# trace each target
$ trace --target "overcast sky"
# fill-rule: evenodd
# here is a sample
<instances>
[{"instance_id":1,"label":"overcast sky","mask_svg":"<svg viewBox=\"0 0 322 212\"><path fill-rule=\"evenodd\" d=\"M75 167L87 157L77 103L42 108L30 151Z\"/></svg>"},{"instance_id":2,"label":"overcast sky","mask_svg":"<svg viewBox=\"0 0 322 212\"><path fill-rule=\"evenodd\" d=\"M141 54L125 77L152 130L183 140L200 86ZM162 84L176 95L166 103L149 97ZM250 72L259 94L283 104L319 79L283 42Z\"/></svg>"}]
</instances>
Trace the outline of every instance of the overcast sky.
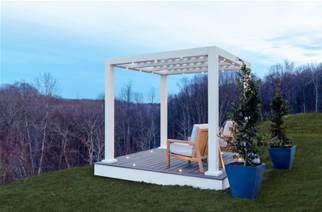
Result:
<instances>
[{"instance_id":1,"label":"overcast sky","mask_svg":"<svg viewBox=\"0 0 322 212\"><path fill-rule=\"evenodd\" d=\"M104 60L109 57L133 54L137 54L214 45L221 47L250 62L255 73L261 77L268 73L270 65L281 62L285 59L293 61L297 64L316 62L322 62L322 3L305 3L275 2L269 3L239 2L180 2L176 3L164 2L128 3L122 2L118 3L104 2L89 3L39 2L30 3L14 2L3 2L1 6L1 68L0 83L5 84L23 80L29 82L34 81L40 73L49 72L58 80L58 95L69 98L95 98L104 91ZM159 78L154 75L118 70L116 76L116 96L120 93L121 87L131 81L135 90L146 95L153 86L158 93L159 85ZM178 90L177 84L182 76L170 77L169 89L172 94Z\"/></svg>"}]
</instances>

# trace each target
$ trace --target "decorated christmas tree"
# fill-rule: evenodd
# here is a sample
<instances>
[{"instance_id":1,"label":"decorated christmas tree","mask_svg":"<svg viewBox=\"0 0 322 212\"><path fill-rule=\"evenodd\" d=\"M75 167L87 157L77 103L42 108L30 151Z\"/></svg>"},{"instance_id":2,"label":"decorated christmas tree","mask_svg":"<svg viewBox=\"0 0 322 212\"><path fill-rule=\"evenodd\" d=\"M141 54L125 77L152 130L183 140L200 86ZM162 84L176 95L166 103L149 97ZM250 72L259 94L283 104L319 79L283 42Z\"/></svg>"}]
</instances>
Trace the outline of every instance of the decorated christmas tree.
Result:
<instances>
[{"instance_id":1,"label":"decorated christmas tree","mask_svg":"<svg viewBox=\"0 0 322 212\"><path fill-rule=\"evenodd\" d=\"M239 92L240 90L239 104L234 113L233 118L237 124L236 129L236 145L237 151L244 160L244 165L248 166L252 166L257 165L262 163L259 157L259 148L262 144L262 139L257 133L256 125L261 118L261 103L258 91L258 85L256 81L252 79L251 69L246 67L246 65L243 65L240 72L240 76L238 82Z\"/></svg>"}]
</instances>

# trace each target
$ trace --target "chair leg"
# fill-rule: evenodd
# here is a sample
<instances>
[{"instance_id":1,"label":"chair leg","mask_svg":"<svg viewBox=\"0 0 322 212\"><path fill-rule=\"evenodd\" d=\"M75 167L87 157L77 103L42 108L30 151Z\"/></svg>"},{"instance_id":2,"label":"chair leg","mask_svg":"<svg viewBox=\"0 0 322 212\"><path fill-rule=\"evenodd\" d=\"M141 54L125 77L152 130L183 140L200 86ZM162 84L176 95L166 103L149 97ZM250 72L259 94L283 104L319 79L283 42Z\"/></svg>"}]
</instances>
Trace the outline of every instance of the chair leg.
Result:
<instances>
[{"instance_id":1,"label":"chair leg","mask_svg":"<svg viewBox=\"0 0 322 212\"><path fill-rule=\"evenodd\" d=\"M225 170L225 162L223 156L223 155L220 149L219 150L219 155L220 159L219 157L220 161L220 164L222 169Z\"/></svg>"},{"instance_id":2,"label":"chair leg","mask_svg":"<svg viewBox=\"0 0 322 212\"><path fill-rule=\"evenodd\" d=\"M170 164L171 156L169 151L167 151L167 167L170 168Z\"/></svg>"},{"instance_id":3,"label":"chair leg","mask_svg":"<svg viewBox=\"0 0 322 212\"><path fill-rule=\"evenodd\" d=\"M166 153L167 167L170 168L170 156L171 158L170 153L170 144L168 141L167 144Z\"/></svg>"},{"instance_id":4,"label":"chair leg","mask_svg":"<svg viewBox=\"0 0 322 212\"><path fill-rule=\"evenodd\" d=\"M236 153L235 158L236 156L237 161L240 157L241 158L239 154L240 153Z\"/></svg>"},{"instance_id":5,"label":"chair leg","mask_svg":"<svg viewBox=\"0 0 322 212\"><path fill-rule=\"evenodd\" d=\"M220 155L220 162L219 166L220 168L225 169L225 164L223 159Z\"/></svg>"},{"instance_id":6,"label":"chair leg","mask_svg":"<svg viewBox=\"0 0 322 212\"><path fill-rule=\"evenodd\" d=\"M202 173L204 173L204 170L202 160L200 157L198 160L199 171Z\"/></svg>"}]
</instances>

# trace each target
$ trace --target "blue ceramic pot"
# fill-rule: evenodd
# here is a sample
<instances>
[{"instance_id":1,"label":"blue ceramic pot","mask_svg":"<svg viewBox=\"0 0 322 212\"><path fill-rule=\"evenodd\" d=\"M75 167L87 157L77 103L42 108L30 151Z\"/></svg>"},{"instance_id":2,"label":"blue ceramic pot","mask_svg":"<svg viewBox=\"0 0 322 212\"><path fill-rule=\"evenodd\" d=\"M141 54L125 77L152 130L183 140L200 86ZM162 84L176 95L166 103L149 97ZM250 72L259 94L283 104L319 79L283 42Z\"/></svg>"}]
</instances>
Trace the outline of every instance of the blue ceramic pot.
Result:
<instances>
[{"instance_id":1,"label":"blue ceramic pot","mask_svg":"<svg viewBox=\"0 0 322 212\"><path fill-rule=\"evenodd\" d=\"M234 164L229 164L225 165L226 171L228 178L232 195L233 197L244 198L256 198L260 190L262 182L262 180L265 170L266 169L264 164L263 164L256 166L245 166L241 164L236 164L232 163Z\"/></svg>"},{"instance_id":2,"label":"blue ceramic pot","mask_svg":"<svg viewBox=\"0 0 322 212\"><path fill-rule=\"evenodd\" d=\"M295 156L296 151L296 147L295 145L291 147L277 147L279 148L271 147L269 148L269 152L274 168L281 169L291 169L292 167Z\"/></svg>"}]
</instances>

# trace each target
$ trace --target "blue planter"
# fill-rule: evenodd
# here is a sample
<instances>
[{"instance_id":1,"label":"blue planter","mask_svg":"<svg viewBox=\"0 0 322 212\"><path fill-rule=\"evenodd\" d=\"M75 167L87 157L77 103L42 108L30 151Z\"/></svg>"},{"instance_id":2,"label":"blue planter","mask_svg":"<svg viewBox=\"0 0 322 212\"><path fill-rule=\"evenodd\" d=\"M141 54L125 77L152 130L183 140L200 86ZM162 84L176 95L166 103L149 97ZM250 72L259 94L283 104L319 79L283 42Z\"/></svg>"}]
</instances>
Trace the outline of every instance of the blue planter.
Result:
<instances>
[{"instance_id":1,"label":"blue planter","mask_svg":"<svg viewBox=\"0 0 322 212\"><path fill-rule=\"evenodd\" d=\"M285 148L269 148L269 152L274 168L281 169L291 169L293 164L293 161L295 157L296 150L296 146L291 146L293 147Z\"/></svg>"},{"instance_id":2,"label":"blue planter","mask_svg":"<svg viewBox=\"0 0 322 212\"><path fill-rule=\"evenodd\" d=\"M227 164L226 166L225 164L226 171L228 178L232 195L233 197L244 198L256 198L257 194L259 193L262 181L263 176L265 171L265 165L263 164L254 167L250 166L246 166L239 164Z\"/></svg>"}]
</instances>

